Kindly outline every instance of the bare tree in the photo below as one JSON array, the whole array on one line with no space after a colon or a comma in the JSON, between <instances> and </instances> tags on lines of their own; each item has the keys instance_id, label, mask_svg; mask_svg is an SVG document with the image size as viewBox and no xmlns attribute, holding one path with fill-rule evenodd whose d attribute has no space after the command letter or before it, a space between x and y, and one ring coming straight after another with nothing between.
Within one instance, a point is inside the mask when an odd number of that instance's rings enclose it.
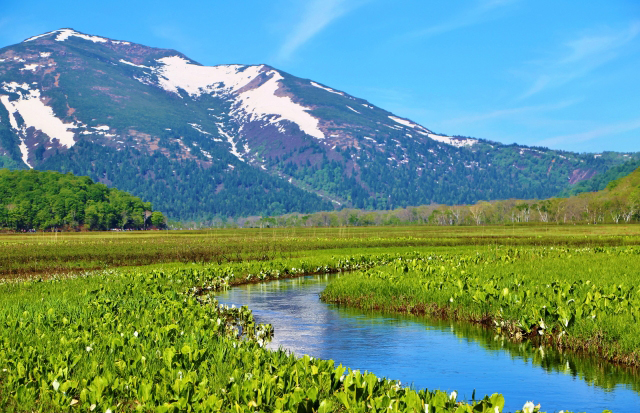
<instances>
[{"instance_id":1,"label":"bare tree","mask_svg":"<svg viewBox=\"0 0 640 413\"><path fill-rule=\"evenodd\" d=\"M539 201L541 202L535 204L535 206L542 222L547 223L549 219L550 203L550 201L546 200L542 201Z\"/></svg>"},{"instance_id":2,"label":"bare tree","mask_svg":"<svg viewBox=\"0 0 640 413\"><path fill-rule=\"evenodd\" d=\"M480 202L476 204L469 207L469 211L471 214L476 225L480 225L482 224L485 206L485 205L489 203L484 202Z\"/></svg>"}]
</instances>

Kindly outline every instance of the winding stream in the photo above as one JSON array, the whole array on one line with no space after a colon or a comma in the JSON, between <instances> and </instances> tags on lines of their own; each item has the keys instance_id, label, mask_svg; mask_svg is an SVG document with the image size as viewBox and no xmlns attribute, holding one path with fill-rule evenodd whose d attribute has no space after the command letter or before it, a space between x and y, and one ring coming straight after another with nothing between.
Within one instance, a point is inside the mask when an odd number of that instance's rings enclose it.
<instances>
[{"instance_id":1,"label":"winding stream","mask_svg":"<svg viewBox=\"0 0 640 413\"><path fill-rule=\"evenodd\" d=\"M331 359L353 369L367 370L417 388L440 389L449 392L457 390L459 400L470 399L474 390L477 398L496 392L504 394L506 400L505 411L519 410L528 399L541 404L542 411L602 412L605 408L617 412L640 412L640 376L633 371L593 360L533 347L530 343L512 343L474 326L432 322L414 318L363 313L320 302L319 295L332 276L314 276L235 287L218 295L219 302L226 304L248 305L258 322L273 324L275 332L270 348L282 347L298 355L307 354L316 358Z\"/></svg>"}]
</instances>

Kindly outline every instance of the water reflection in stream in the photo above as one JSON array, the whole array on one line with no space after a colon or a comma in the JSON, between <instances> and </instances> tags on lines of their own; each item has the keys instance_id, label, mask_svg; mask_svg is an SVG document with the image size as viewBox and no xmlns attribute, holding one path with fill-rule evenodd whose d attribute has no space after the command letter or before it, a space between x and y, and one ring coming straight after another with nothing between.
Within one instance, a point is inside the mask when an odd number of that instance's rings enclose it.
<instances>
[{"instance_id":1,"label":"water reflection in stream","mask_svg":"<svg viewBox=\"0 0 640 413\"><path fill-rule=\"evenodd\" d=\"M307 354L317 358L330 359L354 369L366 370L420 388L439 389L447 391L457 390L460 398L470 399L475 388L478 398L498 391L506 397L505 411L516 411L529 399L541 404L544 411L550 412L562 410L598 412L608 409L618 412L640 412L640 378L634 371L533 346L529 343L511 343L474 326L431 322L410 318L367 314L322 303L318 296L332 276L316 276L236 287L217 296L221 303L249 306L258 322L274 324L275 336L270 348L282 347L298 355Z\"/></svg>"}]
</instances>

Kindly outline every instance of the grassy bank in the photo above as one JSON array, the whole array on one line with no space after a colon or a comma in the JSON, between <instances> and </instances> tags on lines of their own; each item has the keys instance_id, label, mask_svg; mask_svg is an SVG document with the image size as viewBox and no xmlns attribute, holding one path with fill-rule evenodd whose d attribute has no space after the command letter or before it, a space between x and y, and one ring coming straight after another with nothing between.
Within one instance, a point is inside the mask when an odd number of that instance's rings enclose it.
<instances>
[{"instance_id":1,"label":"grassy bank","mask_svg":"<svg viewBox=\"0 0 640 413\"><path fill-rule=\"evenodd\" d=\"M403 313L479 323L517 340L531 339L544 342L559 348L567 348L586 353L605 360L636 366L640 364L640 328L637 323L640 312L640 297L637 286L640 281L640 249L635 247L612 247L580 248L536 247L514 248L499 247L482 252L430 254L416 253L413 257L399 258L393 263L354 273L331 282L322 295L323 300L363 309Z\"/></svg>"},{"instance_id":2,"label":"grassy bank","mask_svg":"<svg viewBox=\"0 0 640 413\"><path fill-rule=\"evenodd\" d=\"M91 276L41 282L8 282L0 287L0 410L7 412L50 412L73 411L122 412L215 412L219 411L250 412L256 411L325 412L337 411L494 412L505 404L502 396L496 394L481 400L462 402L444 392L402 388L396 382L348 370L331 362L304 357L299 359L282 351L267 351L263 346L273 330L268 326L256 325L249 310L220 307L210 294L230 284L313 272L332 271L388 262L388 256L367 259L358 257L321 263L301 261L245 264L169 270L103 271Z\"/></svg>"}]
</instances>

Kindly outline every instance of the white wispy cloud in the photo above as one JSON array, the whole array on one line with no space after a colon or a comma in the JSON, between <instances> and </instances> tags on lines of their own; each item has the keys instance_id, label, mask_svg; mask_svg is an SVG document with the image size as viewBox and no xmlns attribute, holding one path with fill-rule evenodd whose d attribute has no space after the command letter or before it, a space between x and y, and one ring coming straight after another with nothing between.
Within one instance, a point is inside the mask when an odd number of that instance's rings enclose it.
<instances>
[{"instance_id":1,"label":"white wispy cloud","mask_svg":"<svg viewBox=\"0 0 640 413\"><path fill-rule=\"evenodd\" d=\"M451 31L480 23L492 18L495 18L494 14L497 10L518 2L520 0L485 0L477 2L473 7L464 10L449 19L429 27L407 33L402 37L407 39L412 38L423 38Z\"/></svg>"},{"instance_id":2,"label":"white wispy cloud","mask_svg":"<svg viewBox=\"0 0 640 413\"><path fill-rule=\"evenodd\" d=\"M607 137L612 137L616 135L637 130L640 130L640 118L627 121L601 126L594 129L579 133L558 136L542 140L536 143L536 145L552 147L556 147L560 145L574 144L589 141L600 138Z\"/></svg>"},{"instance_id":3,"label":"white wispy cloud","mask_svg":"<svg viewBox=\"0 0 640 413\"><path fill-rule=\"evenodd\" d=\"M510 117L537 112L545 112L563 109L573 105L580 100L575 99L573 100L566 100L554 103L539 105L525 106L513 108L499 109L483 113L456 118L444 121L449 124L473 123L500 118Z\"/></svg>"},{"instance_id":4,"label":"white wispy cloud","mask_svg":"<svg viewBox=\"0 0 640 413\"><path fill-rule=\"evenodd\" d=\"M307 3L299 20L288 35L278 51L276 58L281 61L289 59L302 46L334 21L351 11L365 4L369 0L310 0Z\"/></svg>"},{"instance_id":5,"label":"white wispy cloud","mask_svg":"<svg viewBox=\"0 0 640 413\"><path fill-rule=\"evenodd\" d=\"M535 63L537 69L533 75L531 84L528 88L519 98L523 99L532 96L546 89L557 87L584 76L597 68L621 55L626 46L637 38L640 33L640 21L634 21L627 28L614 32L585 35L576 39L563 43L564 52L560 56Z\"/></svg>"}]
</instances>

